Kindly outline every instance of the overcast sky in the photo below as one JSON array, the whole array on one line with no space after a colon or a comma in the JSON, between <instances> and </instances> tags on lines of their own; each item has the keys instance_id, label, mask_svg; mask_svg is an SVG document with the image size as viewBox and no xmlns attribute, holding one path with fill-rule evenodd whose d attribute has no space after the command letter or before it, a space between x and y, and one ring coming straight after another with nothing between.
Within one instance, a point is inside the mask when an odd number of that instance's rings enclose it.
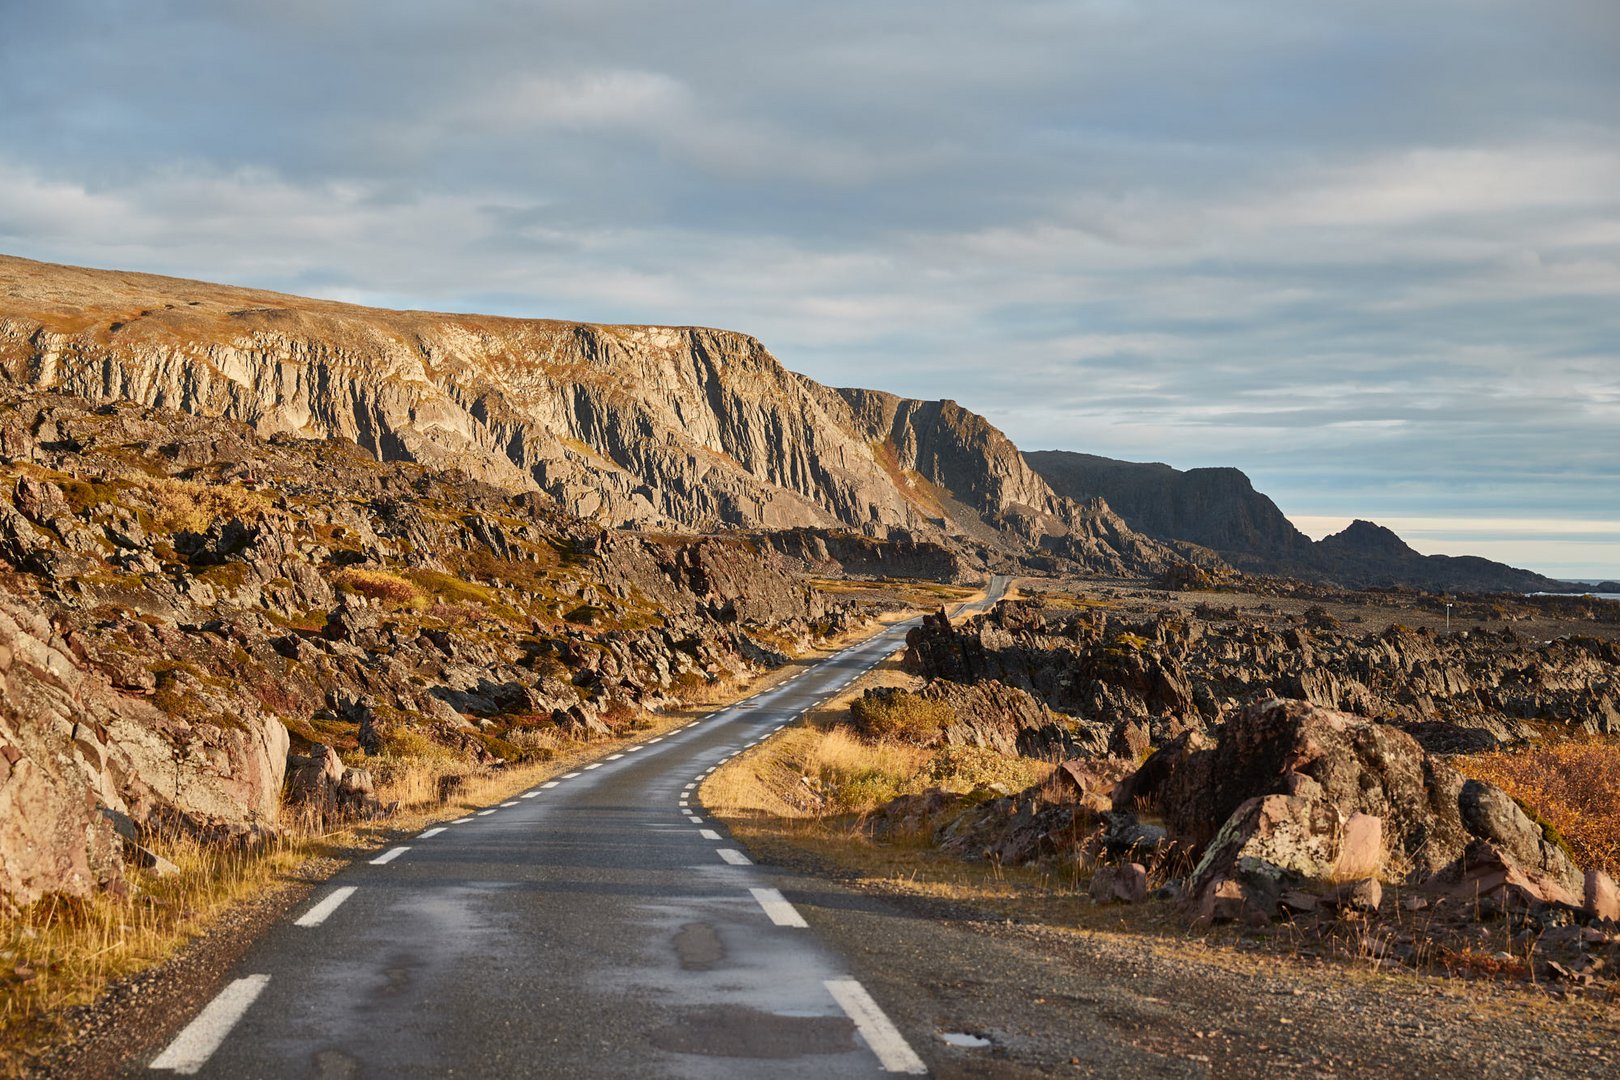
<instances>
[{"instance_id":1,"label":"overcast sky","mask_svg":"<svg viewBox=\"0 0 1620 1080\"><path fill-rule=\"evenodd\" d=\"M828 383L955 399L985 414L1024 447L1073 449L1182 466L1236 465L1314 534L1360 515L1391 525L1423 551L1480 553L1562 576L1620 578L1620 12L1614 0L1466 0L1030 2L657 2L0 0L0 251L46 260L160 272L378 304L602 321L696 323L754 332L789 366Z\"/></svg>"}]
</instances>

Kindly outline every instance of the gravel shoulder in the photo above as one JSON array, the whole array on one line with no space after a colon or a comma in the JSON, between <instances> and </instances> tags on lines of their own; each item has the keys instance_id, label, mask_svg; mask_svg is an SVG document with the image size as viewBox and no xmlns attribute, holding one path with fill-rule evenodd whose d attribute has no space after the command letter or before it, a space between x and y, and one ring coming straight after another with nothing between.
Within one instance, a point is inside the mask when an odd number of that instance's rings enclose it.
<instances>
[{"instance_id":1,"label":"gravel shoulder","mask_svg":"<svg viewBox=\"0 0 1620 1080\"><path fill-rule=\"evenodd\" d=\"M844 956L939 1076L1343 1076L1376 1074L1571 1077L1613 1076L1620 1067L1620 1007L1589 1002L1558 1002L1532 989L1242 953L1193 938L1069 929L1005 920L968 904L919 895L898 882L865 880L783 840L754 838L748 846L777 874L779 885L828 943ZM987 1048L954 1049L940 1037L953 1031L987 1038Z\"/></svg>"}]
</instances>

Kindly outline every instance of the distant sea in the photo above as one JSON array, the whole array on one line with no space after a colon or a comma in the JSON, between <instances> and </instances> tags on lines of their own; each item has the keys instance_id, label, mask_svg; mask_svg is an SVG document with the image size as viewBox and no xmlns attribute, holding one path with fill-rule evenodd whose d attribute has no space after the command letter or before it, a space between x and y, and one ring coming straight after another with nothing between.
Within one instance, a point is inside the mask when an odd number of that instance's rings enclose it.
<instances>
[{"instance_id":1,"label":"distant sea","mask_svg":"<svg viewBox=\"0 0 1620 1080\"><path fill-rule=\"evenodd\" d=\"M1610 600L1620 600L1620 593L1607 593L1603 592L1591 593L1558 593L1535 592L1527 594L1533 596L1566 596L1575 597L1588 596Z\"/></svg>"}]
</instances>

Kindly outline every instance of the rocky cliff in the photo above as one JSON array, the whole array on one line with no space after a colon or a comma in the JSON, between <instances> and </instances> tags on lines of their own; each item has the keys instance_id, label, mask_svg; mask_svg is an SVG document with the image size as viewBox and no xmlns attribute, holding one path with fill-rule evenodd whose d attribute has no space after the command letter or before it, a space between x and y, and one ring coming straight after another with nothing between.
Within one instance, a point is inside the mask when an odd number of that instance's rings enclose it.
<instances>
[{"instance_id":1,"label":"rocky cliff","mask_svg":"<svg viewBox=\"0 0 1620 1080\"><path fill-rule=\"evenodd\" d=\"M1542 575L1477 557L1425 556L1409 547L1389 529L1359 520L1337 534L1315 542L1294 527L1270 498L1255 490L1246 474L1231 468L1176 469L1161 463L1137 463L1066 451L1040 451L1024 454L1026 461L1057 493L1071 500L1105 499L1131 529L1163 541L1184 541L1208 548L1236 567L1250 572L1333 581L1350 587L1406 586L1449 591L1558 591L1567 587Z\"/></svg>"},{"instance_id":2,"label":"rocky cliff","mask_svg":"<svg viewBox=\"0 0 1620 1080\"><path fill-rule=\"evenodd\" d=\"M1154 573L1181 561L1175 551L1134 533L1104 507L1058 497L993 426L949 402L916 402L863 391L836 391L784 369L754 338L723 330L588 324L379 310L154 276L87 270L0 257L0 376L17 386L62 391L97 401L128 400L246 422L260 434L349 438L379 458L456 469L508 489L538 488L571 513L605 525L681 529L833 527L875 536L913 536L977 548L985 559L1005 558L1038 546L1109 572Z\"/></svg>"}]
</instances>

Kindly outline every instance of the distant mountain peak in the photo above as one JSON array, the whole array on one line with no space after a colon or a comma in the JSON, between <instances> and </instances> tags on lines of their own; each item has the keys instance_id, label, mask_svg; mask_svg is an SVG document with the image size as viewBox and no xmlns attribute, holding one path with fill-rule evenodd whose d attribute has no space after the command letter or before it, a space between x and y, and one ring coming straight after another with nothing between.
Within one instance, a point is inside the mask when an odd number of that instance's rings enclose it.
<instances>
[{"instance_id":1,"label":"distant mountain peak","mask_svg":"<svg viewBox=\"0 0 1620 1080\"><path fill-rule=\"evenodd\" d=\"M1318 543L1325 549L1340 550L1349 553L1397 558L1421 557L1421 555L1404 542L1398 535L1388 528L1364 519L1354 519L1352 523L1339 532L1326 537Z\"/></svg>"},{"instance_id":2,"label":"distant mountain peak","mask_svg":"<svg viewBox=\"0 0 1620 1080\"><path fill-rule=\"evenodd\" d=\"M1068 451L1026 452L1025 458L1056 492L1075 501L1102 496L1133 529L1165 542L1182 541L1209 548L1236 567L1253 572L1334 581L1346 586L1407 586L1460 591L1530 591L1558 587L1560 583L1538 574L1476 557L1426 556L1414 550L1389 528L1358 518L1344 529L1315 543L1299 531L1267 496L1255 490L1248 476L1230 467L1178 470L1161 463L1136 463Z\"/></svg>"}]
</instances>

